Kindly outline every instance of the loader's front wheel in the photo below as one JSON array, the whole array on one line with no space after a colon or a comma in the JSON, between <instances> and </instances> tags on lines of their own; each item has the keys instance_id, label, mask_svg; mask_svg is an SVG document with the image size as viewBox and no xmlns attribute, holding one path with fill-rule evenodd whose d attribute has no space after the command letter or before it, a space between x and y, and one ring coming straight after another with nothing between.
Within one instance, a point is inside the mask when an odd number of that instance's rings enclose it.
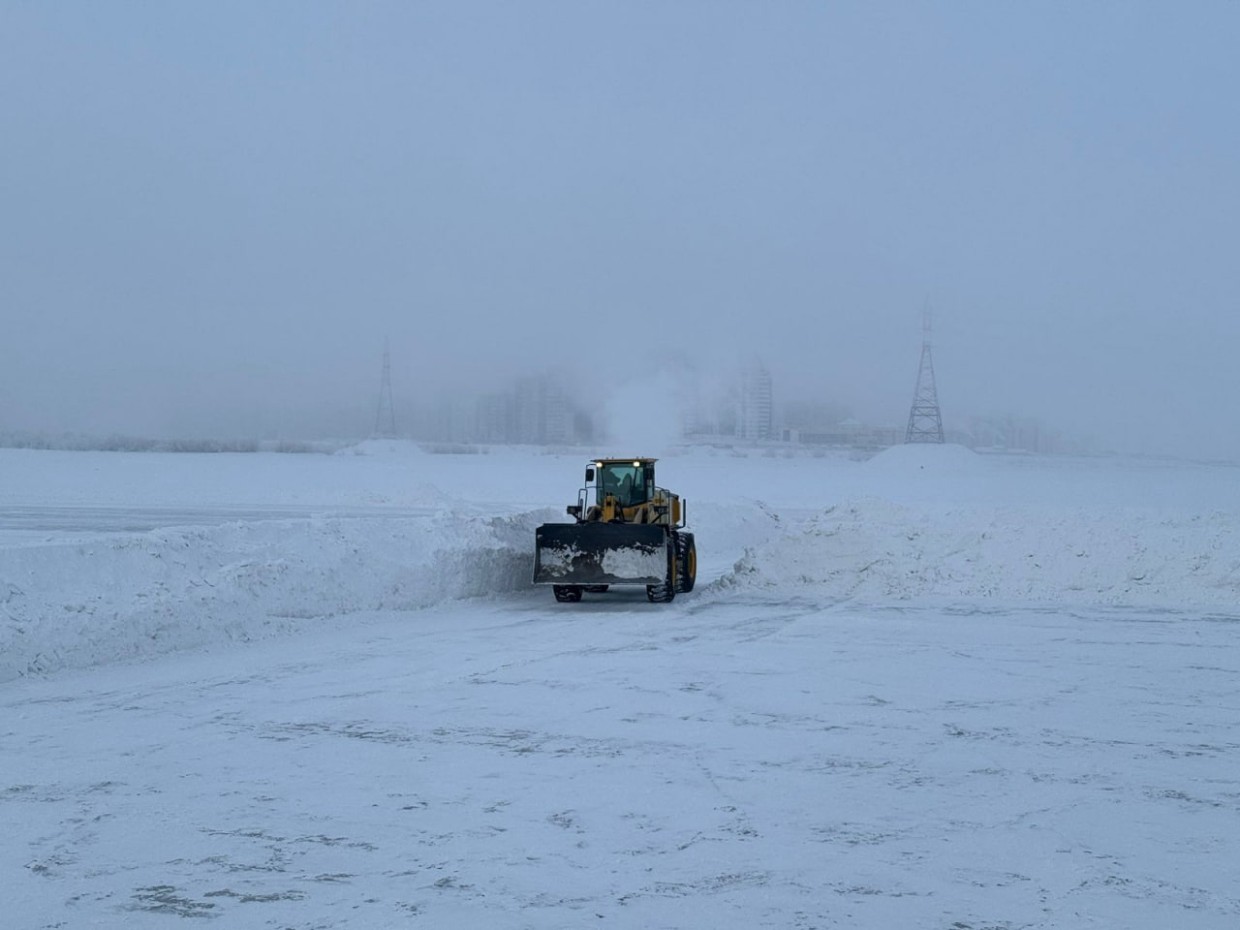
<instances>
[{"instance_id":1,"label":"loader's front wheel","mask_svg":"<svg viewBox=\"0 0 1240 930\"><path fill-rule=\"evenodd\" d=\"M646 588L647 598L652 603L665 603L670 602L674 599L675 593L673 586L665 582L657 585L648 585Z\"/></svg>"},{"instance_id":2,"label":"loader's front wheel","mask_svg":"<svg viewBox=\"0 0 1240 930\"><path fill-rule=\"evenodd\" d=\"M676 591L675 577L676 573L676 557L674 545L669 545L665 578L662 583L646 586L647 599L653 603L665 603L670 602L674 599Z\"/></svg>"},{"instance_id":3,"label":"loader's front wheel","mask_svg":"<svg viewBox=\"0 0 1240 930\"><path fill-rule=\"evenodd\" d=\"M570 585L553 585L553 590L556 601L564 603L571 602L577 602L581 600L583 591L582 586Z\"/></svg>"}]
</instances>

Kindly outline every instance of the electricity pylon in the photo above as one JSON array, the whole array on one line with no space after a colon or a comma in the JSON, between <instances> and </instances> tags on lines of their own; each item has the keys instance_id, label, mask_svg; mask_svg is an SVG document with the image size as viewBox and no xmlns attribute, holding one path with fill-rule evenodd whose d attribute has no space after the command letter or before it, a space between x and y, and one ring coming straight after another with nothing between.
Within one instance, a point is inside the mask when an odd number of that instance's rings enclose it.
<instances>
[{"instance_id":1,"label":"electricity pylon","mask_svg":"<svg viewBox=\"0 0 1240 930\"><path fill-rule=\"evenodd\" d=\"M390 365L390 353L386 339L383 356L380 394L375 423L374 436L382 438L393 438L396 434L396 430L391 382Z\"/></svg>"},{"instance_id":2,"label":"electricity pylon","mask_svg":"<svg viewBox=\"0 0 1240 930\"><path fill-rule=\"evenodd\" d=\"M931 344L931 314L928 308L923 313L923 340L918 375L905 438L906 443L945 443L934 373Z\"/></svg>"}]
</instances>

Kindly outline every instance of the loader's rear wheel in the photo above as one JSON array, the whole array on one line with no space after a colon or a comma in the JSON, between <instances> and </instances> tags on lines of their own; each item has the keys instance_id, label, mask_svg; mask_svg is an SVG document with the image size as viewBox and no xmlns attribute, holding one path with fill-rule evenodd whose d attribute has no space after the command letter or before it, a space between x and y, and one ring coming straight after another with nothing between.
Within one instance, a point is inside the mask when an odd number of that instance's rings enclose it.
<instances>
[{"instance_id":1,"label":"loader's rear wheel","mask_svg":"<svg viewBox=\"0 0 1240 930\"><path fill-rule=\"evenodd\" d=\"M553 590L555 598L557 602L577 602L581 600L583 591L582 587L573 585L553 585Z\"/></svg>"},{"instance_id":2,"label":"loader's rear wheel","mask_svg":"<svg viewBox=\"0 0 1240 930\"><path fill-rule=\"evenodd\" d=\"M696 575L696 550L694 537L692 533L677 533L675 540L677 567L676 589L678 593L687 593L692 591L695 585Z\"/></svg>"}]
</instances>

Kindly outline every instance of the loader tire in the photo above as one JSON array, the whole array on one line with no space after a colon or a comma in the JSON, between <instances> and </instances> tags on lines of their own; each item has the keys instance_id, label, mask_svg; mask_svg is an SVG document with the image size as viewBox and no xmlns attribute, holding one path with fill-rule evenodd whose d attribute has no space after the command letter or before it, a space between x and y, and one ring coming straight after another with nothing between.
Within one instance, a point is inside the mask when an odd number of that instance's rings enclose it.
<instances>
[{"instance_id":1,"label":"loader tire","mask_svg":"<svg viewBox=\"0 0 1240 930\"><path fill-rule=\"evenodd\" d=\"M668 546L669 551L665 577L662 583L646 586L647 599L652 603L668 603L674 599L676 591L676 556L674 546Z\"/></svg>"},{"instance_id":2,"label":"loader tire","mask_svg":"<svg viewBox=\"0 0 1240 930\"><path fill-rule=\"evenodd\" d=\"M675 593L674 586L665 582L657 585L648 585L646 588L647 599L652 603L666 603L670 602L674 599Z\"/></svg>"},{"instance_id":3,"label":"loader tire","mask_svg":"<svg viewBox=\"0 0 1240 930\"><path fill-rule=\"evenodd\" d=\"M583 591L582 587L574 585L553 585L553 590L556 601L564 603L577 602L581 600Z\"/></svg>"},{"instance_id":4,"label":"loader tire","mask_svg":"<svg viewBox=\"0 0 1240 930\"><path fill-rule=\"evenodd\" d=\"M677 563L676 589L678 593L688 593L694 589L696 578L696 565L697 559L695 542L693 533L678 533L675 544Z\"/></svg>"}]
</instances>

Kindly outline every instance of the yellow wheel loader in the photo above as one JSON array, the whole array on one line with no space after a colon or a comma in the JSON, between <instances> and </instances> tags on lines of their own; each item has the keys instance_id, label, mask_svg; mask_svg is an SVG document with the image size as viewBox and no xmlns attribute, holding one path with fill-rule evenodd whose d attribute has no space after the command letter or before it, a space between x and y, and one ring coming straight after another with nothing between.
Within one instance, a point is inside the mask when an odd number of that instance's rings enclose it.
<instances>
[{"instance_id":1,"label":"yellow wheel loader","mask_svg":"<svg viewBox=\"0 0 1240 930\"><path fill-rule=\"evenodd\" d=\"M534 584L551 584L557 602L579 602L584 592L602 593L614 585L645 586L648 601L659 603L672 601L676 593L687 593L694 588L696 573L696 551L693 533L685 532L687 504L677 495L655 484L655 458L599 459L586 465L584 486L579 490L577 503L566 508L574 523L544 524L536 529Z\"/></svg>"}]
</instances>

